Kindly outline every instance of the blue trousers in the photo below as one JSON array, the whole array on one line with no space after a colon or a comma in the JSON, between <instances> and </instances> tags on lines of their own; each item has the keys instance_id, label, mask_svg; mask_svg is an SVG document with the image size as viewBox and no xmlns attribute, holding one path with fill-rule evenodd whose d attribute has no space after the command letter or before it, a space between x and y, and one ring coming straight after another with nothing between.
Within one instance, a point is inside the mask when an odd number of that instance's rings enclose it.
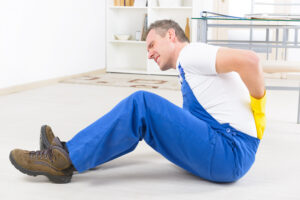
<instances>
[{"instance_id":1,"label":"blue trousers","mask_svg":"<svg viewBox=\"0 0 300 200\"><path fill-rule=\"evenodd\" d=\"M81 131L67 142L67 146L71 161L79 173L121 156L134 150L139 142L144 139L146 143L170 161L188 171L200 177L211 181L222 182L231 182L236 180L243 176L249 169L254 161L257 148L259 142L252 137L236 130L227 124L220 125L219 129L205 121L200 119L187 110L177 106L165 99L155 94L143 91L138 91L123 100L118 104L108 113L86 128Z\"/></svg>"}]
</instances>

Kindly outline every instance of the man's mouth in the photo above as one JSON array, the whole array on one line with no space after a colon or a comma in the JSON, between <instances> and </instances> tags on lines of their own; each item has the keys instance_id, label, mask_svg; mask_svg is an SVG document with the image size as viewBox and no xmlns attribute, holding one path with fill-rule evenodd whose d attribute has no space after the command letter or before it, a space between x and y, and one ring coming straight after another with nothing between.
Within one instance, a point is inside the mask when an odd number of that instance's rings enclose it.
<instances>
[{"instance_id":1,"label":"man's mouth","mask_svg":"<svg viewBox=\"0 0 300 200\"><path fill-rule=\"evenodd\" d=\"M158 65L158 60L160 56L158 56L155 58L155 61Z\"/></svg>"}]
</instances>

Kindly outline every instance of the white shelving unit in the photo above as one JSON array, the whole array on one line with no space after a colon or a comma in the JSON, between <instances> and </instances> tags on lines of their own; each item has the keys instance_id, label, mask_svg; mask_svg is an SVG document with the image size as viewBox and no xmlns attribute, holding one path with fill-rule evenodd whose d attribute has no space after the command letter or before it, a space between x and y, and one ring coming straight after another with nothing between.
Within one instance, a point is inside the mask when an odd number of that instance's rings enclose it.
<instances>
[{"instance_id":1,"label":"white shelving unit","mask_svg":"<svg viewBox=\"0 0 300 200\"><path fill-rule=\"evenodd\" d=\"M150 7L114 6L114 0L107 0L107 37L107 47L107 72L135 73L142 74L153 74L174 75L178 73L174 70L169 70L164 72L160 71L159 67L153 60L149 60L147 57L146 41L136 41L135 39L136 31L142 31L145 14L148 14L148 26L153 22L160 19L174 19L184 30L186 25L186 18L191 18L194 10L194 5L197 0L182 0L182 7L158 7L160 6ZM117 34L126 34L131 36L130 40L115 40L114 35ZM191 36L191 40L194 40L192 36L195 35L193 25L190 22ZM153 5L153 1L157 0L148 0L148 5Z\"/></svg>"}]
</instances>

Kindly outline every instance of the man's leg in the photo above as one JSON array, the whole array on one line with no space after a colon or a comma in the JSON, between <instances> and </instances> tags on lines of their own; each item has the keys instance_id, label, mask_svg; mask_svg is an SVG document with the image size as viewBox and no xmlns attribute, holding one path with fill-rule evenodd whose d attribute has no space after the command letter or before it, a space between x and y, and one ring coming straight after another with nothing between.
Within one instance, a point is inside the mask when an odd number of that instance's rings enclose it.
<instances>
[{"instance_id":1,"label":"man's leg","mask_svg":"<svg viewBox=\"0 0 300 200\"><path fill-rule=\"evenodd\" d=\"M148 92L140 91L133 94L122 101L108 113L86 128L81 131L72 139L66 143L72 163L79 172L89 169L125 154L135 149L139 141L143 139L153 148L169 160L179 166L203 178L211 180L211 167L212 157L214 153L214 144L216 133L203 121L197 118L188 112L164 99L154 94Z\"/></svg>"}]
</instances>

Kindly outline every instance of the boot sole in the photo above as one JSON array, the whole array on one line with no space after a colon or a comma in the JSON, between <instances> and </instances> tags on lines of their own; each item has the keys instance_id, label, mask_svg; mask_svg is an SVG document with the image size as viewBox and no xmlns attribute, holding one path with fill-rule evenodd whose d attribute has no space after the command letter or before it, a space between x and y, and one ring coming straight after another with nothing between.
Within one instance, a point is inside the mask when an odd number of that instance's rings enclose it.
<instances>
[{"instance_id":1,"label":"boot sole","mask_svg":"<svg viewBox=\"0 0 300 200\"><path fill-rule=\"evenodd\" d=\"M41 128L40 141L40 149L43 150L49 148L51 145L48 140L46 136L46 129L47 125L43 125Z\"/></svg>"},{"instance_id":2,"label":"boot sole","mask_svg":"<svg viewBox=\"0 0 300 200\"><path fill-rule=\"evenodd\" d=\"M70 176L58 176L52 175L48 173L44 172L40 172L29 170L26 169L17 164L17 163L14 159L12 155L12 153L10 153L9 159L16 169L17 169L21 172L30 176L35 176L42 175L46 176L49 180L55 183L69 183L71 181L72 175Z\"/></svg>"}]
</instances>

